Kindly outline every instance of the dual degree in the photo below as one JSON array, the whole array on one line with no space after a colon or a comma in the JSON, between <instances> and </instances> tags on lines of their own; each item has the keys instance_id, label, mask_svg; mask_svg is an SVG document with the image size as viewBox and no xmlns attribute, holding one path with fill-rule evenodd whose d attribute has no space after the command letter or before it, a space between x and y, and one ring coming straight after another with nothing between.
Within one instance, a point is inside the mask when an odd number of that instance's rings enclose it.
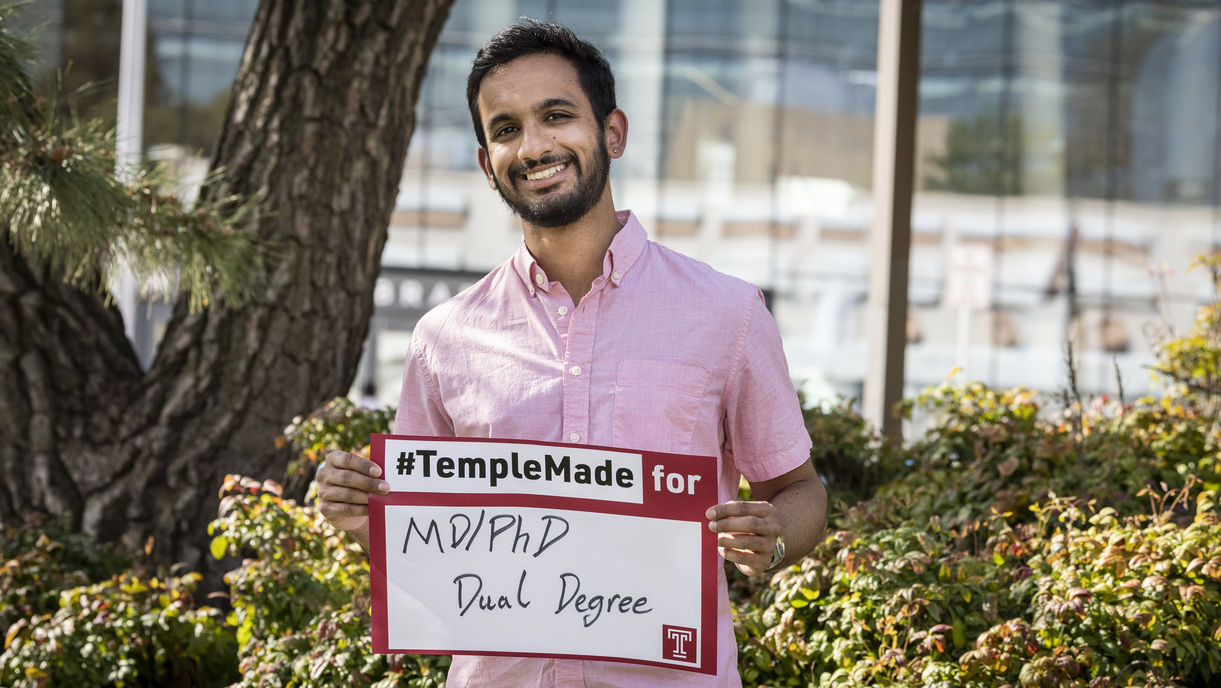
<instances>
[{"instance_id":1,"label":"dual degree","mask_svg":"<svg viewBox=\"0 0 1221 688\"><path fill-rule=\"evenodd\" d=\"M528 531L523 516L512 514L497 514L487 518L486 510L480 510L478 522L462 512L450 515L450 551L461 549L469 552L486 521L489 553L495 551L498 542L510 552L528 554L535 559L570 533L572 525L562 516L549 514L539 517L542 533ZM582 591L582 581L577 573L565 572L559 575L557 601L553 614L558 615L567 612L580 615L584 627L589 628L607 613L642 615L652 612L647 596L617 592L609 594L588 594ZM472 610L488 613L517 608L526 609L532 602L526 593L528 570L522 569L515 592L506 594L484 592L485 584L482 576L476 573L462 573L453 578L460 618ZM415 545L427 548L435 545L440 554L446 552L437 519L428 519L423 529L414 517L410 517L402 550L406 555L415 538ZM536 545L531 552L531 539Z\"/></svg>"}]
</instances>

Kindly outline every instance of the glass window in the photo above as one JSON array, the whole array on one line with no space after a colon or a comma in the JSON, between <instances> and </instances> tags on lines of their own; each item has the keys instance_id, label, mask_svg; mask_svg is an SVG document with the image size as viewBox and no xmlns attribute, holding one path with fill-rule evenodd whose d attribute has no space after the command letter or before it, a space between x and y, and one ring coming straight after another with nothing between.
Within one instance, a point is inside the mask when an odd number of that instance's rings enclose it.
<instances>
[{"instance_id":1,"label":"glass window","mask_svg":"<svg viewBox=\"0 0 1221 688\"><path fill-rule=\"evenodd\" d=\"M1151 381L1144 369L1152 357L1148 333L1170 323L1186 324L1202 291L1203 276L1182 274L1192 257L1216 245L1217 77L1221 10L1216 2L1024 2L998 1L974 3L925 2L920 92L918 193L911 270L914 319L923 337L908 348L909 390L935 382L956 364L966 368L968 378L1055 391L1067 385L1066 342L1072 342L1080 388L1091 393L1119 390L1120 381L1129 395L1147 390ZM970 305L950 278L955 271L972 271L989 293L985 307Z\"/></svg>"},{"instance_id":2,"label":"glass window","mask_svg":"<svg viewBox=\"0 0 1221 688\"><path fill-rule=\"evenodd\" d=\"M146 83L146 103L144 140L146 147L157 147L157 157L176 159L209 156L221 129L233 82L244 50L245 42L257 5L257 0L151 0L148 4L149 50L149 77Z\"/></svg>"},{"instance_id":3,"label":"glass window","mask_svg":"<svg viewBox=\"0 0 1221 688\"><path fill-rule=\"evenodd\" d=\"M1182 329L1209 292L1204 274L1183 272L1193 256L1221 248L1221 141L1216 114L1221 108L1221 3L1216 0L977 0L926 0L923 5L907 361L909 393L942 380L955 368L994 385L1021 384L1052 391L1065 385L1064 342L1073 341L1082 392L1115 391L1117 366L1129 394L1149 386L1144 367L1152 358L1147 332L1170 324ZM388 263L487 270L512 253L521 230L476 166L476 147L465 99L465 82L474 53L490 35L524 15L567 24L602 48L616 71L618 98L631 123L627 155L613 163L612 183L619 206L635 209L655 239L768 289L793 370L813 396L857 393L864 376L869 227L871 222L878 4L877 0L620 0L595 4L557 0L455 0L422 85L416 122L386 253ZM219 129L257 0L149 0L149 55L145 142L189 152L209 152ZM74 4L41 3L31 10L52 23L41 44L55 54L39 78L47 81L66 59L75 63L69 83L102 82L85 112L113 118L121 6L87 13Z\"/></svg>"}]
</instances>

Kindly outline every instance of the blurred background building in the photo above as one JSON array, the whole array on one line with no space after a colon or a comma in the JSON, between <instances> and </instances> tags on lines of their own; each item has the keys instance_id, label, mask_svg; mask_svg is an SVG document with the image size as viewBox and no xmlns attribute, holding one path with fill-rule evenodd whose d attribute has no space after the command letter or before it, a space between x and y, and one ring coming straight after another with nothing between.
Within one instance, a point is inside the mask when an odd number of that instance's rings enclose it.
<instances>
[{"instance_id":1,"label":"blurred background building","mask_svg":"<svg viewBox=\"0 0 1221 688\"><path fill-rule=\"evenodd\" d=\"M1073 340L1081 393L1150 390L1151 341L1170 328L1181 332L1211 293L1207 274L1185 271L1194 256L1221 250L1221 0L924 0L906 378L909 395L962 369L957 378L1057 391L1067 385L1066 341ZM865 0L457 0L431 61L388 242L368 349L354 391L374 383L379 399L393 404L413 318L512 254L520 240L520 227L479 173L464 89L472 55L489 36L521 15L565 23L603 48L616 71L620 105L630 117L629 147L612 172L618 204L636 210L655 239L768 290L794 376L812 397L860 397L867 354L863 314L868 286L878 3ZM220 128L256 0L149 0L143 144L147 156L175 165L189 181L201 177ZM113 118L122 2L118 0L43 0L26 9L26 22L42 23L43 80L70 63L66 84L101 83L87 102L91 113Z\"/></svg>"}]
</instances>

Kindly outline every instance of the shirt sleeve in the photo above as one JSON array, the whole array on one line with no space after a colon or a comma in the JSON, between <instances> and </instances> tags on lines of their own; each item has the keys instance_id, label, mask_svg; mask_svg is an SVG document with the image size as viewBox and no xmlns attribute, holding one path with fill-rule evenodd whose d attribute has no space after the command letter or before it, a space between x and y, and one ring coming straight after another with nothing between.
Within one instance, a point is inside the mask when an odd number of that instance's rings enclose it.
<instances>
[{"instance_id":1,"label":"shirt sleeve","mask_svg":"<svg viewBox=\"0 0 1221 688\"><path fill-rule=\"evenodd\" d=\"M736 364L732 367L725 394L725 453L732 456L738 470L748 481L755 482L773 479L798 467L809 458L812 442L804 424L798 397L790 377L777 326L766 308L761 293L755 290L747 307L747 321L737 343Z\"/></svg>"},{"instance_id":2,"label":"shirt sleeve","mask_svg":"<svg viewBox=\"0 0 1221 688\"><path fill-rule=\"evenodd\" d=\"M443 437L455 436L452 419L446 413L435 377L428 368L423 349L418 337L413 336L404 367L404 373L394 425L394 434Z\"/></svg>"}]
</instances>

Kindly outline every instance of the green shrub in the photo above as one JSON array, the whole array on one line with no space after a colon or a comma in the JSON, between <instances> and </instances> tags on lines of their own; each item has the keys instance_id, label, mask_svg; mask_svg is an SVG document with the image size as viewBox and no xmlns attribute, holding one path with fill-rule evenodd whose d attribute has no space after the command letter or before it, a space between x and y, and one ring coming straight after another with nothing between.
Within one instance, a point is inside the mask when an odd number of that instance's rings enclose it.
<instances>
[{"instance_id":1,"label":"green shrub","mask_svg":"<svg viewBox=\"0 0 1221 688\"><path fill-rule=\"evenodd\" d=\"M1189 404L1205 411L1215 424L1221 422L1221 374L1221 252L1210 257L1200 257L1192 266L1208 269L1211 274L1214 291L1213 303L1203 306L1199 311L1191 331L1183 337L1165 337L1155 343L1159 360L1153 369L1172 382L1174 394Z\"/></svg>"},{"instance_id":2,"label":"green shrub","mask_svg":"<svg viewBox=\"0 0 1221 688\"><path fill-rule=\"evenodd\" d=\"M213 555L233 554L245 557L238 568L226 575L233 607L229 620L236 629L242 679L236 685L244 688L358 686L429 688L444 685L449 656L375 655L371 650L369 565L366 554L344 534L334 529L317 511L281 497L279 485L229 475L222 490L222 515L210 525Z\"/></svg>"},{"instance_id":3,"label":"green shrub","mask_svg":"<svg viewBox=\"0 0 1221 688\"><path fill-rule=\"evenodd\" d=\"M1175 523L1176 509L1166 508L1157 516L1118 517L1112 509L1095 510L1062 498L1035 508L1036 522L1011 528L998 518L997 535L976 554L964 552L959 534L932 520L922 528L911 525L859 535L839 530L802 563L776 575L764 607L740 610L737 625L742 676L748 685L788 686L945 685L979 687L1009 685L1036 686L1213 685L1221 668L1221 522L1214 506L1215 492L1200 492L1194 517L1185 526Z\"/></svg>"},{"instance_id":4,"label":"green shrub","mask_svg":"<svg viewBox=\"0 0 1221 688\"><path fill-rule=\"evenodd\" d=\"M1175 522L1175 510L1159 506L1156 515L1120 519L1108 508L1092 514L1062 499L1039 510L1045 522L1053 516L1059 524L1052 535L1036 540L1037 548L1028 562L1038 586L1030 625L1037 633L1040 648L1030 659L1030 666L1011 673L1028 685L1023 674L1032 674L1041 680L1036 685L1087 685L1090 678L1101 676L1111 679L1111 685L1214 685L1221 672L1221 521L1215 508L1216 492L1206 491L1198 494L1196 515L1185 526Z\"/></svg>"},{"instance_id":5,"label":"green shrub","mask_svg":"<svg viewBox=\"0 0 1221 688\"><path fill-rule=\"evenodd\" d=\"M825 482L828 490L829 503L845 507L871 497L878 487L894 477L897 471L903 470L902 457L896 455L894 448L883 440L849 400L832 405L819 405L803 406L803 416L806 429L814 440L810 455L814 465Z\"/></svg>"},{"instance_id":6,"label":"green shrub","mask_svg":"<svg viewBox=\"0 0 1221 688\"><path fill-rule=\"evenodd\" d=\"M1146 507L1136 494L1146 487L1182 488L1188 475L1198 475L1209 487L1221 481L1221 430L1203 412L1170 398L1141 400L1137 406L1099 400L1085 409L1073 408L1050 419L1034 391L1023 389L996 391L977 383L960 388L947 384L925 391L909 405L920 405L936 419L934 426L900 454L906 469L895 469L896 478L877 489L875 496L850 508L841 519L849 530L889 528L908 523L922 523L935 516L949 527L970 529L987 522L992 513L1006 514L1009 522L1031 521L1029 507L1056 495L1070 495L1112 507L1123 515L1134 515Z\"/></svg>"},{"instance_id":7,"label":"green shrub","mask_svg":"<svg viewBox=\"0 0 1221 688\"><path fill-rule=\"evenodd\" d=\"M918 686L928 665L946 661L967 648L968 641L1008 614L1022 610L1034 594L1033 584L1015 560L963 553L956 533L941 527L934 519L923 528L910 525L864 534L838 531L800 564L778 574L752 622L760 623L742 634L751 652L775 660L780 677L764 676L758 665L743 669L744 679L774 685L809 685L811 675L820 677L820 685L864 685L902 680Z\"/></svg>"},{"instance_id":8,"label":"green shrub","mask_svg":"<svg viewBox=\"0 0 1221 688\"><path fill-rule=\"evenodd\" d=\"M99 544L87 536L71 532L66 523L51 523L46 528L20 530L8 527L0 527L0 590L0 630L7 629L18 620L53 612L58 608L60 591L104 580L130 566L131 558L124 556L115 546Z\"/></svg>"},{"instance_id":9,"label":"green shrub","mask_svg":"<svg viewBox=\"0 0 1221 688\"><path fill-rule=\"evenodd\" d=\"M304 417L298 416L285 429L282 437L278 439L278 444L291 443L299 450L299 454L290 464L287 471L290 478L311 474L325 455L326 451L333 449L358 452L367 447L370 435L390 433L394 412L391 408L371 409L358 406L345 397L337 397Z\"/></svg>"},{"instance_id":10,"label":"green shrub","mask_svg":"<svg viewBox=\"0 0 1221 688\"><path fill-rule=\"evenodd\" d=\"M821 471L862 477L859 501L834 518L831 535L808 557L736 601L735 620L741 670L746 686L1081 686L1206 686L1221 683L1221 530L1215 503L1221 484L1221 312L1216 303L1203 309L1191 334L1159 343L1158 370L1173 382L1166 396L1128 404L1103 398L1052 413L1032 389L993 390L981 385L940 385L905 403L909 413L918 406L933 419L930 429L903 449L880 447L865 426L815 413L809 426L815 443L829 446ZM868 469L882 467L883 483L870 486ZM1216 277L1221 257L1209 261Z\"/></svg>"},{"instance_id":11,"label":"green shrub","mask_svg":"<svg viewBox=\"0 0 1221 688\"><path fill-rule=\"evenodd\" d=\"M834 404L807 405L802 397L804 424L813 441L810 452L811 460L828 489L829 523L835 523L838 515L853 505L872 496L879 486L904 469L901 463L905 458L875 432L867 421L855 408L852 400L842 400ZM730 602L740 605L756 605L768 584L767 579L760 577L751 578L743 574L733 565L725 565ZM749 483L744 479L740 482L738 500L751 500Z\"/></svg>"},{"instance_id":12,"label":"green shrub","mask_svg":"<svg viewBox=\"0 0 1221 688\"><path fill-rule=\"evenodd\" d=\"M7 630L4 653L0 654L0 684L17 688L40 688L52 686L106 686L125 687L223 686L236 679L236 646L231 629L226 628L221 613L209 607L196 608L192 595L200 575L142 579L124 573L103 582L61 591L57 611L18 620Z\"/></svg>"}]
</instances>

